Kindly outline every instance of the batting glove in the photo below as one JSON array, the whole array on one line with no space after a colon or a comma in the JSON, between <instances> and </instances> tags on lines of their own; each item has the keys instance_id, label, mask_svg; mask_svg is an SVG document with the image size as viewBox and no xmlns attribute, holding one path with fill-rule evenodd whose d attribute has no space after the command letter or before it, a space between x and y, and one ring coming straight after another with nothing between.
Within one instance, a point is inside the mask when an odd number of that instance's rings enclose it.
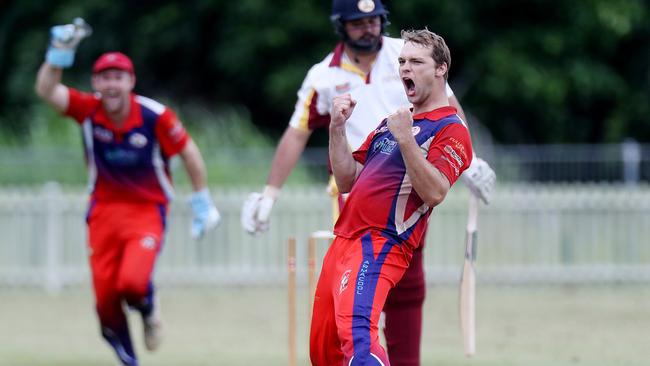
<instances>
[{"instance_id":1,"label":"batting glove","mask_svg":"<svg viewBox=\"0 0 650 366\"><path fill-rule=\"evenodd\" d=\"M77 46L82 39L91 35L92 31L91 27L81 18L75 18L72 24L61 25L53 26L50 30L50 44L46 56L46 60L50 65L62 68L70 67L73 63Z\"/></svg>"},{"instance_id":2,"label":"batting glove","mask_svg":"<svg viewBox=\"0 0 650 366\"><path fill-rule=\"evenodd\" d=\"M193 213L193 217L190 234L192 239L197 240L201 238L206 232L217 227L221 220L221 216L213 203L208 189L205 188L192 194L190 200L190 205Z\"/></svg>"},{"instance_id":3,"label":"batting glove","mask_svg":"<svg viewBox=\"0 0 650 366\"><path fill-rule=\"evenodd\" d=\"M241 221L243 229L251 235L256 235L267 231L269 228L270 215L274 204L280 191L278 188L270 186L266 186L262 194L255 192L250 194L242 207Z\"/></svg>"},{"instance_id":4,"label":"batting glove","mask_svg":"<svg viewBox=\"0 0 650 366\"><path fill-rule=\"evenodd\" d=\"M470 165L463 173L461 176L463 182L477 198L481 199L485 204L489 204L492 191L496 181L496 174L488 164L487 162L475 156Z\"/></svg>"}]
</instances>

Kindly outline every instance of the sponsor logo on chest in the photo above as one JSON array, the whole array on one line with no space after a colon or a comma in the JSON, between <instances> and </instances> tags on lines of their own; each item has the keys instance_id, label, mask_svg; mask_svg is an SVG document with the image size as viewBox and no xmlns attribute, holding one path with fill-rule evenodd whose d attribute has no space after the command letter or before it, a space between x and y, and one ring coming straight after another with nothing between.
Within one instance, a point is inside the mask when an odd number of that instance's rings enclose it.
<instances>
[{"instance_id":1,"label":"sponsor logo on chest","mask_svg":"<svg viewBox=\"0 0 650 366\"><path fill-rule=\"evenodd\" d=\"M97 140L104 143L109 143L113 141L114 140L114 136L113 132L100 126L94 126L93 131L93 137Z\"/></svg>"},{"instance_id":2,"label":"sponsor logo on chest","mask_svg":"<svg viewBox=\"0 0 650 366\"><path fill-rule=\"evenodd\" d=\"M375 142L373 147L373 151L375 151L379 150L380 153L389 155L396 149L398 145L396 141L391 140L387 138L383 138L382 140Z\"/></svg>"}]
</instances>

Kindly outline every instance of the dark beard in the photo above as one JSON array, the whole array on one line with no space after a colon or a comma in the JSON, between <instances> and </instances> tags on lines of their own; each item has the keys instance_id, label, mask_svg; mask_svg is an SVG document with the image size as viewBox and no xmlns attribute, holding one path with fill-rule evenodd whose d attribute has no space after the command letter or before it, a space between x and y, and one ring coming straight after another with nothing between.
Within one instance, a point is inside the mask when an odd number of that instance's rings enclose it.
<instances>
[{"instance_id":1,"label":"dark beard","mask_svg":"<svg viewBox=\"0 0 650 366\"><path fill-rule=\"evenodd\" d=\"M348 39L345 42L348 46L358 53L365 54L375 52L379 50L381 46L380 37L373 36L371 37L367 37L361 38L355 41Z\"/></svg>"}]
</instances>

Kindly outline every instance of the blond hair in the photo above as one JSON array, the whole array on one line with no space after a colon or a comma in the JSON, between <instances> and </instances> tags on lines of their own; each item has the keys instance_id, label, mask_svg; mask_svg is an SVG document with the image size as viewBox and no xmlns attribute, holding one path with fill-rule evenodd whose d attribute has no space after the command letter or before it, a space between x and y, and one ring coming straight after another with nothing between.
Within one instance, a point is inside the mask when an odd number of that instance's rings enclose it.
<instances>
[{"instance_id":1,"label":"blond hair","mask_svg":"<svg viewBox=\"0 0 650 366\"><path fill-rule=\"evenodd\" d=\"M401 30L401 37L405 43L408 42L414 43L432 49L431 55L436 64L440 65L444 63L447 65L447 71L443 77L447 80L451 62L451 58L449 49L444 39L436 33L432 32L426 28L419 30Z\"/></svg>"}]
</instances>

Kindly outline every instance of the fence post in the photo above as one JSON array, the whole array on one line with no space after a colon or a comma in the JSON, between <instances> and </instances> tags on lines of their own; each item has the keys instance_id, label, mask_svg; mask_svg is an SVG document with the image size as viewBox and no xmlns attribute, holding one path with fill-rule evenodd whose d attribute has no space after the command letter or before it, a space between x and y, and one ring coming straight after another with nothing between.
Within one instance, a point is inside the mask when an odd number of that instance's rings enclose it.
<instances>
[{"instance_id":1,"label":"fence post","mask_svg":"<svg viewBox=\"0 0 650 366\"><path fill-rule=\"evenodd\" d=\"M639 181L640 177L641 149L640 144L632 138L627 138L621 145L621 151L623 163L623 180L626 185L637 185Z\"/></svg>"},{"instance_id":2,"label":"fence post","mask_svg":"<svg viewBox=\"0 0 650 366\"><path fill-rule=\"evenodd\" d=\"M60 198L61 194L61 190L58 182L48 182L44 184L42 191L44 213L45 223L44 231L45 255L44 288L51 293L58 293L62 287L61 268L60 264L62 243L61 242L61 217L60 219L61 210L59 206L62 202Z\"/></svg>"}]
</instances>

